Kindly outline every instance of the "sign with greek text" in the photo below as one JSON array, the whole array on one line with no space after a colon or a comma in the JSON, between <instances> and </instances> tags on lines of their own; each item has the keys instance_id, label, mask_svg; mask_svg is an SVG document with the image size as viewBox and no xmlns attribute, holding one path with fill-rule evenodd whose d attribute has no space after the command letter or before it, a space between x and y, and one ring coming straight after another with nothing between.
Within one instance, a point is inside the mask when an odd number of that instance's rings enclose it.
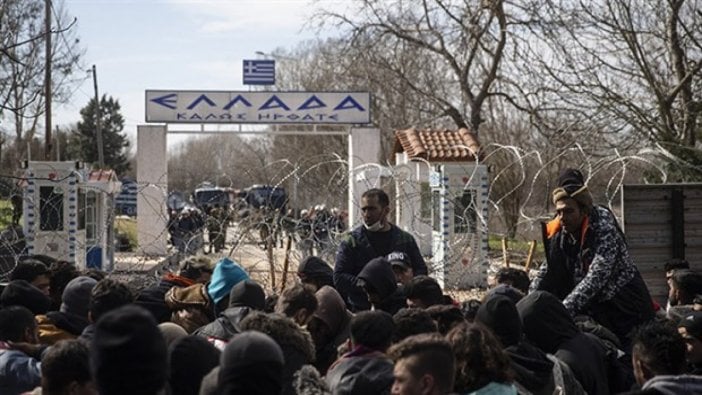
<instances>
[{"instance_id":1,"label":"sign with greek text","mask_svg":"<svg viewBox=\"0 0 702 395\"><path fill-rule=\"evenodd\" d=\"M298 124L370 124L370 93L366 92L255 92L233 91L190 91L146 90L146 122L171 123L220 124Z\"/></svg>"}]
</instances>

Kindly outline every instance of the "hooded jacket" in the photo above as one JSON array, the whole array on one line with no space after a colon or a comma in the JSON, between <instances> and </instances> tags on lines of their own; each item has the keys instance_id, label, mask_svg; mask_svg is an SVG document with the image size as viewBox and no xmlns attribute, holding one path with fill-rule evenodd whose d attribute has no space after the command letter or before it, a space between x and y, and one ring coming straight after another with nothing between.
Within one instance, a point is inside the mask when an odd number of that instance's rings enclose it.
<instances>
[{"instance_id":1,"label":"hooded jacket","mask_svg":"<svg viewBox=\"0 0 702 395\"><path fill-rule=\"evenodd\" d=\"M265 295L263 289L256 283L250 280L245 280L234 286L230 294L230 303L228 308L222 312L218 318L213 322L202 327L193 332L194 335L200 336L205 338L216 345L220 346L228 342L233 336L241 331L239 324L251 311L258 310L263 310L265 303Z\"/></svg>"},{"instance_id":2,"label":"hooded jacket","mask_svg":"<svg viewBox=\"0 0 702 395\"><path fill-rule=\"evenodd\" d=\"M614 300L616 312L608 312L620 322L602 323L606 326L618 325L622 328L613 328L621 340L635 326L653 318L654 314L650 295L640 275L629 254L624 235L611 211L601 206L594 206L583 222L580 239L573 243L570 236L560 226L558 218L547 224L547 258L530 286L530 291L539 290L549 291L561 299L571 316L585 313L595 305Z\"/></svg>"},{"instance_id":3,"label":"hooded jacket","mask_svg":"<svg viewBox=\"0 0 702 395\"><path fill-rule=\"evenodd\" d=\"M88 308L91 292L97 283L95 279L85 276L81 276L75 278L68 283L62 295L62 302L60 307L60 311L49 312L45 315L41 315L36 317L38 325L40 342L44 344L53 344L60 340L74 339L80 336L85 329L90 323L88 320Z\"/></svg>"},{"instance_id":4,"label":"hooded jacket","mask_svg":"<svg viewBox=\"0 0 702 395\"><path fill-rule=\"evenodd\" d=\"M305 278L317 280L320 284L324 285L333 286L333 270L325 261L318 257L314 256L309 256L302 261L298 267L297 273Z\"/></svg>"},{"instance_id":5,"label":"hooded jacket","mask_svg":"<svg viewBox=\"0 0 702 395\"><path fill-rule=\"evenodd\" d=\"M608 378L606 370L606 358L605 351L602 347L579 330L563 304L552 294L542 291L536 291L526 296L516 305L522 320L523 329L527 338L544 352L553 354L568 365L573 372L585 391L590 394L609 394Z\"/></svg>"},{"instance_id":6,"label":"hooded jacket","mask_svg":"<svg viewBox=\"0 0 702 395\"><path fill-rule=\"evenodd\" d=\"M381 310L393 315L402 308L407 307L405 295L401 287L398 288L395 276L390 263L383 258L374 258L364 267L356 278L365 282L378 292L381 302L372 306L376 309Z\"/></svg>"},{"instance_id":7,"label":"hooded jacket","mask_svg":"<svg viewBox=\"0 0 702 395\"><path fill-rule=\"evenodd\" d=\"M314 345L310 334L305 330L300 327L291 319L282 315L276 314L267 314L255 312L250 314L241 322L240 326L243 331L258 331L266 334L272 338L280 347L284 356L285 364L282 374L282 381L283 389L282 394L287 395L294 395L293 381L294 375L301 367L314 361L315 355ZM233 343L238 341L236 335L229 343Z\"/></svg>"},{"instance_id":8,"label":"hooded jacket","mask_svg":"<svg viewBox=\"0 0 702 395\"><path fill-rule=\"evenodd\" d=\"M166 293L173 287L187 287L193 285L194 281L185 277L179 276L172 273L166 273L156 286L143 289L136 298L135 304L147 309L154 317L158 323L168 322L171 317L171 309L166 305L165 298Z\"/></svg>"},{"instance_id":9,"label":"hooded jacket","mask_svg":"<svg viewBox=\"0 0 702 395\"><path fill-rule=\"evenodd\" d=\"M378 257L383 257L394 251L405 253L411 260L414 275L428 274L426 264L413 236L390 223L391 241L382 252L374 250L367 237L367 232L363 226L359 226L345 236L338 247L333 274L335 287L349 307L353 311L368 310L370 306L364 293L356 284L356 277L371 259Z\"/></svg>"},{"instance_id":10,"label":"hooded jacket","mask_svg":"<svg viewBox=\"0 0 702 395\"><path fill-rule=\"evenodd\" d=\"M215 316L214 311L214 304L207 293L207 289L206 284L195 284L186 288L173 287L166 293L165 300L166 304L172 311L171 321L181 326L189 333L193 333L196 329L213 321Z\"/></svg>"},{"instance_id":11,"label":"hooded jacket","mask_svg":"<svg viewBox=\"0 0 702 395\"><path fill-rule=\"evenodd\" d=\"M328 326L333 337L329 343L316 348L316 357L315 366L321 374L325 374L330 365L337 359L337 348L349 338L350 334L350 323L352 315L346 308L345 304L338 292L333 288L328 286L324 286L315 293L318 303L318 307L313 315Z\"/></svg>"},{"instance_id":12,"label":"hooded jacket","mask_svg":"<svg viewBox=\"0 0 702 395\"><path fill-rule=\"evenodd\" d=\"M509 355L512 367L515 373L515 381L533 394L553 394L555 387L553 372L554 363L548 359L544 352L522 341L522 331L521 320L515 304L509 297L497 294L491 294L481 305L477 312L475 320L491 329L505 348L505 352Z\"/></svg>"}]
</instances>

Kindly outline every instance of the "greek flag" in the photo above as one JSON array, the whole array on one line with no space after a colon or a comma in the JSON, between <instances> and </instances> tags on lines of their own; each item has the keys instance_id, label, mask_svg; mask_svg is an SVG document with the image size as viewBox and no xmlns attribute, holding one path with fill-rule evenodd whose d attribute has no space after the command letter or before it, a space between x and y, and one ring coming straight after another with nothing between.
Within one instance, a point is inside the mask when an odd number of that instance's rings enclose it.
<instances>
[{"instance_id":1,"label":"greek flag","mask_svg":"<svg viewBox=\"0 0 702 395\"><path fill-rule=\"evenodd\" d=\"M275 60L243 60L243 84L248 85L275 85Z\"/></svg>"}]
</instances>

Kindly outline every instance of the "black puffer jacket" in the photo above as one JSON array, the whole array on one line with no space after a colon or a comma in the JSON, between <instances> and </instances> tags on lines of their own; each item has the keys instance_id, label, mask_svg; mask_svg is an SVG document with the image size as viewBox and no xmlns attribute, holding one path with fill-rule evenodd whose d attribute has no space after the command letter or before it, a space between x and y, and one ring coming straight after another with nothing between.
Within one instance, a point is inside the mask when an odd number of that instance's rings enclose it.
<instances>
[{"instance_id":1,"label":"black puffer jacket","mask_svg":"<svg viewBox=\"0 0 702 395\"><path fill-rule=\"evenodd\" d=\"M369 394L389 394L394 380L393 371L393 362L382 353L377 352L365 355L343 358L332 367L327 374L326 378L326 382L332 394L362 395Z\"/></svg>"},{"instance_id":2,"label":"black puffer jacket","mask_svg":"<svg viewBox=\"0 0 702 395\"><path fill-rule=\"evenodd\" d=\"M218 343L215 341L227 342L235 335L241 332L239 325L242 320L253 310L247 307L230 307L221 313L219 317L215 321L200 328L193 332L193 335L201 336L214 343Z\"/></svg>"}]
</instances>

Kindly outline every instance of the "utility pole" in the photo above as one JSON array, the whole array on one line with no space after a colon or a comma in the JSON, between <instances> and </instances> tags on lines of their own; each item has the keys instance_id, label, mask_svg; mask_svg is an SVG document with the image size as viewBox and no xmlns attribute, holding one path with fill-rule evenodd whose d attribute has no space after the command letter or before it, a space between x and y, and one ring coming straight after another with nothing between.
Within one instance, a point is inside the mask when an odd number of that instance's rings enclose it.
<instances>
[{"instance_id":1,"label":"utility pole","mask_svg":"<svg viewBox=\"0 0 702 395\"><path fill-rule=\"evenodd\" d=\"M44 156L45 160L51 160L52 140L52 125L51 112L52 92L51 83L52 79L51 70L52 57L51 50L51 0L45 0L45 78L44 82L45 86L45 141Z\"/></svg>"},{"instance_id":2,"label":"utility pole","mask_svg":"<svg viewBox=\"0 0 702 395\"><path fill-rule=\"evenodd\" d=\"M94 84L95 97L96 107L96 130L97 144L98 158L99 168L104 169L103 135L102 137L101 120L101 111L97 80L96 67L94 64L92 67L92 72Z\"/></svg>"}]
</instances>

